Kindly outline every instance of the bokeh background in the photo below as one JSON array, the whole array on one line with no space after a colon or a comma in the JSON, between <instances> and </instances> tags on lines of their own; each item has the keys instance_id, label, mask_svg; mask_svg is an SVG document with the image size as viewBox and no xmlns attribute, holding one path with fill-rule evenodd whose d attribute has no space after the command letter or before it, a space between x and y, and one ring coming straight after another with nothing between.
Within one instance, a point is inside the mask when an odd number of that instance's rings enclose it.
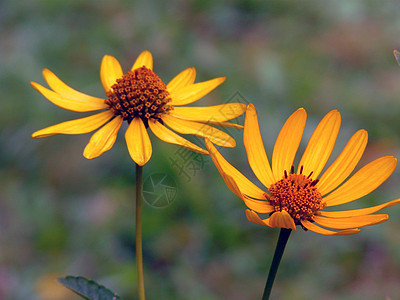
<instances>
[{"instance_id":1,"label":"bokeh background","mask_svg":"<svg viewBox=\"0 0 400 300\"><path fill-rule=\"evenodd\" d=\"M399 156L400 132L400 69L392 54L392 49L400 46L400 5L398 1L243 0L217 2L209 0L185 1L25 0L1 0L0 5L0 80L1 98L0 123L0 299L15 300L38 299L61 300L77 298L53 279L65 275L82 275L95 280L117 292L125 299L137 299L134 234L134 165L130 158L121 132L113 149L95 160L86 160L81 154L91 135L61 136L38 140L31 140L32 132L50 125L82 116L56 107L29 86L30 80L45 84L41 74L42 68L49 68L68 84L82 92L101 97L105 95L99 80L99 67L103 55L110 54L118 58L124 69L128 70L142 50L150 50L154 56L156 73L167 82L180 71L190 66L197 68L198 81L227 75L226 82L198 103L205 106L232 101L253 102L259 112L261 130L269 157L279 130L288 116L300 106L308 111L308 121L302 144L303 149L317 123L329 110L338 109L342 114L342 127L332 158L336 157L352 134L361 127L369 131L369 143L359 167L383 155ZM144 204L144 249L145 281L148 299L260 299L279 231L262 227L246 221L244 204L227 189L209 157L188 157L177 151L178 147L160 142L152 136L154 155L144 169L144 179L159 173L168 175L172 189L171 203L162 207ZM390 216L389 222L363 229L358 235L346 237L327 237L299 230L290 237L273 290L273 299L400 299L400 206L386 209ZM370 195L342 208L360 208L374 205L400 197L398 168L390 179ZM248 166L240 130L230 130L239 145L235 148L221 150L225 157L252 179L256 180Z\"/></svg>"}]
</instances>

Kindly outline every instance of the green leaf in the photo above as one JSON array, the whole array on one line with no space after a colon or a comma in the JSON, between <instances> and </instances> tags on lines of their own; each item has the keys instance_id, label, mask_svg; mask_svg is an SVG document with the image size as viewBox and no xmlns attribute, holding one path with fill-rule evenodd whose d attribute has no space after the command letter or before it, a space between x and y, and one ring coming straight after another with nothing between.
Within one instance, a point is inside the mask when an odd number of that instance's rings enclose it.
<instances>
[{"instance_id":1,"label":"green leaf","mask_svg":"<svg viewBox=\"0 0 400 300\"><path fill-rule=\"evenodd\" d=\"M77 294L88 300L120 300L120 297L105 287L92 280L89 280L83 277L79 276L75 277L76 276L65 276L67 277L57 279L59 282Z\"/></svg>"}]
</instances>

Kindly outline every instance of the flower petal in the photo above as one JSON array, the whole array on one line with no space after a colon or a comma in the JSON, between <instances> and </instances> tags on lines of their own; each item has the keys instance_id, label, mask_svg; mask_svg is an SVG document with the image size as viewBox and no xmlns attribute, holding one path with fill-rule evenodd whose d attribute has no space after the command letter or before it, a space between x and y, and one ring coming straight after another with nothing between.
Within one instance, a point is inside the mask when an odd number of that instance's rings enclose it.
<instances>
[{"instance_id":1,"label":"flower petal","mask_svg":"<svg viewBox=\"0 0 400 300\"><path fill-rule=\"evenodd\" d=\"M221 173L222 176L229 189L244 201L247 207L257 212L258 213L269 213L273 211L274 209L268 202L265 198L265 200L258 200L252 199L243 194L242 193L233 178L225 173Z\"/></svg>"},{"instance_id":2,"label":"flower petal","mask_svg":"<svg viewBox=\"0 0 400 300\"><path fill-rule=\"evenodd\" d=\"M192 134L201 137L205 137L209 138L211 142L218 145L231 148L236 146L236 142L231 136L224 132L218 129L208 125L191 121L184 120L177 118L171 116L166 114L161 117L165 124L172 128L174 130L182 134Z\"/></svg>"},{"instance_id":3,"label":"flower petal","mask_svg":"<svg viewBox=\"0 0 400 300\"><path fill-rule=\"evenodd\" d=\"M133 65L131 69L132 71L143 66L151 70L153 70L153 59L152 55L149 51L145 50L140 54Z\"/></svg>"},{"instance_id":4,"label":"flower petal","mask_svg":"<svg viewBox=\"0 0 400 300\"><path fill-rule=\"evenodd\" d=\"M339 156L334 162L324 173L321 177L319 182L317 183L317 187L321 195L325 195L334 189L339 185L349 176L356 166L361 158L367 144L368 136L367 132L364 130L358 130L352 137L349 141L344 149Z\"/></svg>"},{"instance_id":5,"label":"flower petal","mask_svg":"<svg viewBox=\"0 0 400 300\"><path fill-rule=\"evenodd\" d=\"M241 115L246 111L246 105L243 103L229 103L220 105L205 107L174 107L174 109L170 111L171 115L179 118L193 121L212 122L220 122L230 120L236 118Z\"/></svg>"},{"instance_id":6,"label":"flower petal","mask_svg":"<svg viewBox=\"0 0 400 300\"><path fill-rule=\"evenodd\" d=\"M64 109L72 111L80 112L84 112L97 110L109 107L103 102L99 103L94 101L89 101L81 99L66 98L46 88L41 85L31 81L31 86L45 97L54 104Z\"/></svg>"},{"instance_id":7,"label":"flower petal","mask_svg":"<svg viewBox=\"0 0 400 300\"><path fill-rule=\"evenodd\" d=\"M167 86L167 89L169 93L173 93L175 91L188 85L190 85L194 83L196 76L196 71L194 67L193 67L185 69L181 72L170 81Z\"/></svg>"},{"instance_id":8,"label":"flower petal","mask_svg":"<svg viewBox=\"0 0 400 300\"><path fill-rule=\"evenodd\" d=\"M220 77L211 80L194 84L189 85L179 89L171 93L171 105L183 105L187 104L192 103L198 100L209 93L225 81L225 77Z\"/></svg>"},{"instance_id":9,"label":"flower petal","mask_svg":"<svg viewBox=\"0 0 400 300\"><path fill-rule=\"evenodd\" d=\"M239 129L243 129L245 127L242 125L230 122L222 122L206 121L208 122L204 122L204 123L212 125L224 127L229 128Z\"/></svg>"},{"instance_id":10,"label":"flower petal","mask_svg":"<svg viewBox=\"0 0 400 300\"><path fill-rule=\"evenodd\" d=\"M52 72L48 69L43 69L43 75L46 81L53 91L63 97L80 102L84 102L86 106L91 106L93 110L106 108L109 106L105 102L105 100L100 98L90 96L80 92L73 89L67 85L62 81ZM87 109L83 111L88 111Z\"/></svg>"},{"instance_id":11,"label":"flower petal","mask_svg":"<svg viewBox=\"0 0 400 300\"><path fill-rule=\"evenodd\" d=\"M324 235L329 235L338 236L355 234L361 231L359 230L361 229L356 228L339 231L337 232L324 229L318 226L313 223L306 220L301 220L302 225L306 228L314 232Z\"/></svg>"},{"instance_id":12,"label":"flower petal","mask_svg":"<svg viewBox=\"0 0 400 300\"><path fill-rule=\"evenodd\" d=\"M126 129L125 137L129 153L131 157L138 165L142 166L146 164L150 158L152 154L152 147L151 142L146 129L142 120L138 117L133 119L129 125L127 131Z\"/></svg>"},{"instance_id":13,"label":"flower petal","mask_svg":"<svg viewBox=\"0 0 400 300\"><path fill-rule=\"evenodd\" d=\"M251 210L247 209L246 212L246 216L249 221L260 225L267 226L271 227L271 225L269 223L270 218L262 220L258 215L258 214Z\"/></svg>"},{"instance_id":14,"label":"flower petal","mask_svg":"<svg viewBox=\"0 0 400 300\"><path fill-rule=\"evenodd\" d=\"M243 197L243 195L233 178L225 173L222 172L221 175L222 176L224 181L229 189L230 190L236 195L241 198ZM218 165L217 169L220 169L220 166Z\"/></svg>"},{"instance_id":15,"label":"flower petal","mask_svg":"<svg viewBox=\"0 0 400 300\"><path fill-rule=\"evenodd\" d=\"M177 144L175 145L181 146L192 151L202 154L208 154L208 152L200 147L192 143L180 136L170 130L157 121L153 121L149 120L149 126L153 133L160 139L168 143Z\"/></svg>"},{"instance_id":16,"label":"flower petal","mask_svg":"<svg viewBox=\"0 0 400 300\"><path fill-rule=\"evenodd\" d=\"M284 175L284 171L286 170L289 172L292 165L301 140L306 122L307 115L305 110L302 108L300 108L288 118L280 132L274 147L272 158L272 168L275 179L281 179Z\"/></svg>"},{"instance_id":17,"label":"flower petal","mask_svg":"<svg viewBox=\"0 0 400 300\"><path fill-rule=\"evenodd\" d=\"M289 213L284 210L273 213L269 219L269 223L271 227L276 227L290 229L296 230L296 226L292 217L291 217Z\"/></svg>"},{"instance_id":18,"label":"flower petal","mask_svg":"<svg viewBox=\"0 0 400 300\"><path fill-rule=\"evenodd\" d=\"M101 155L105 152L111 149L114 144L117 137L118 132L121 126L123 119L119 116L112 120L100 129L94 134L92 136L89 142L85 148L83 153L84 157L88 159L92 159L97 157Z\"/></svg>"},{"instance_id":19,"label":"flower petal","mask_svg":"<svg viewBox=\"0 0 400 300\"><path fill-rule=\"evenodd\" d=\"M332 206L347 203L360 198L376 189L379 186L392 174L396 167L397 159L391 156L386 156L375 160L365 166L356 173L348 180L344 184L324 198L322 200L326 202L326 206Z\"/></svg>"},{"instance_id":20,"label":"flower petal","mask_svg":"<svg viewBox=\"0 0 400 300\"><path fill-rule=\"evenodd\" d=\"M69 121L57 124L43 129L36 132L32 134L32 138L41 138L50 136L58 134L81 134L90 132L98 128L104 124L114 116L112 112L108 110L104 112L87 117Z\"/></svg>"},{"instance_id":21,"label":"flower petal","mask_svg":"<svg viewBox=\"0 0 400 300\"><path fill-rule=\"evenodd\" d=\"M241 192L242 193L252 198L259 199L265 199L264 192L255 185L250 181L227 161L224 158L217 150L213 144L207 139L205 139L206 146L208 150L213 161L221 175L226 174L233 178Z\"/></svg>"},{"instance_id":22,"label":"flower petal","mask_svg":"<svg viewBox=\"0 0 400 300\"><path fill-rule=\"evenodd\" d=\"M388 220L389 218L387 214L379 214L375 215L367 215L350 217L342 218L330 218L318 216L314 216L314 221L318 224L325 227L337 229L346 229L360 227L368 226L378 224Z\"/></svg>"},{"instance_id":23,"label":"flower petal","mask_svg":"<svg viewBox=\"0 0 400 300\"><path fill-rule=\"evenodd\" d=\"M321 121L315 130L310 139L299 165L298 172L303 165L303 174L306 176L313 172L312 178L316 179L324 167L332 151L340 128L341 118L340 114L337 110L333 110L326 115Z\"/></svg>"},{"instance_id":24,"label":"flower petal","mask_svg":"<svg viewBox=\"0 0 400 300\"><path fill-rule=\"evenodd\" d=\"M274 210L273 206L269 205L267 200L258 200L250 198L247 196L243 194L242 195L242 199L245 203L247 207L257 212L258 213L269 213L273 211L275 211Z\"/></svg>"},{"instance_id":25,"label":"flower petal","mask_svg":"<svg viewBox=\"0 0 400 300\"><path fill-rule=\"evenodd\" d=\"M103 87L107 93L111 88L111 86L115 84L117 79L123 76L123 72L121 67L117 59L114 57L110 55L105 55L103 58L101 63L100 76Z\"/></svg>"},{"instance_id":26,"label":"flower petal","mask_svg":"<svg viewBox=\"0 0 400 300\"><path fill-rule=\"evenodd\" d=\"M248 160L251 167L254 173L264 186L268 188L272 184L276 182L269 163L262 140L259 128L257 114L253 104L249 104L247 108L245 120L245 125L244 129L243 140L247 154Z\"/></svg>"},{"instance_id":27,"label":"flower petal","mask_svg":"<svg viewBox=\"0 0 400 300\"><path fill-rule=\"evenodd\" d=\"M351 210L343 211L318 211L318 215L331 218L338 218L351 217L365 215L371 214L376 212L384 208L390 207L395 205L400 204L400 199L397 199L383 204L371 207L360 209Z\"/></svg>"}]
</instances>

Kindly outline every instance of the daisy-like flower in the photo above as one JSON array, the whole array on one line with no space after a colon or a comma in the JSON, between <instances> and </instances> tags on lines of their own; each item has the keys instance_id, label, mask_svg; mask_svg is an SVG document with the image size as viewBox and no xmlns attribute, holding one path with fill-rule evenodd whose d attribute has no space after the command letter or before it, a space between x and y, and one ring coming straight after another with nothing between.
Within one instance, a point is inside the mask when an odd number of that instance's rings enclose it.
<instances>
[{"instance_id":1,"label":"daisy-like flower","mask_svg":"<svg viewBox=\"0 0 400 300\"><path fill-rule=\"evenodd\" d=\"M206 144L213 161L230 190L242 199L248 208L246 214L249 221L265 226L291 229L296 230L297 225L323 235L345 235L359 233L359 227L378 224L389 219L387 214L372 214L384 208L395 205L400 203L400 199L372 207L345 211L331 211L326 208L354 201L370 193L383 183L392 173L395 169L397 161L393 156L385 156L375 160L365 166L344 182L354 169L362 156L367 143L367 133L364 129L357 131L351 138L339 156L321 176L320 175L332 152L339 131L341 120L340 112L334 110L328 113L321 121L312 135L296 170L292 165L301 140L306 121L306 111L301 108L291 115L282 128L275 144L272 157L272 168L267 157L260 133L256 111L251 103L247 109L243 137L249 163L253 171L262 184L267 188L268 192L261 189L251 182L223 158L210 141L206 139ZM263 219L258 214L270 214L269 218ZM342 229L334 232L325 228Z\"/></svg>"},{"instance_id":2,"label":"daisy-like flower","mask_svg":"<svg viewBox=\"0 0 400 300\"><path fill-rule=\"evenodd\" d=\"M181 72L166 85L153 71L153 59L150 51L143 51L133 65L130 71L124 74L119 63L113 56L107 55L102 59L100 74L101 82L105 90L105 99L87 95L77 91L68 86L48 69L43 69L43 75L51 90L31 81L32 86L45 97L59 107L76 112L104 110L94 115L54 125L33 133L32 138L40 138L60 134L83 134L99 129L92 136L82 155L89 159L95 158L112 148L123 120L129 124L125 134L126 143L131 157L138 165L143 166L150 158L152 154L152 147L147 128L151 129L155 136L166 142L178 145L202 154L209 154L206 150L190 142L172 131L209 138L215 144L226 147L235 147L235 140L226 133L209 125L214 125L226 127L243 127L233 123L225 122L243 114L247 105L239 103L230 103L207 107L184 107L184 105L195 102L224 82L225 77L216 78L205 82L195 83L196 72L195 68L189 68ZM173 130L168 129L166 125Z\"/></svg>"}]
</instances>

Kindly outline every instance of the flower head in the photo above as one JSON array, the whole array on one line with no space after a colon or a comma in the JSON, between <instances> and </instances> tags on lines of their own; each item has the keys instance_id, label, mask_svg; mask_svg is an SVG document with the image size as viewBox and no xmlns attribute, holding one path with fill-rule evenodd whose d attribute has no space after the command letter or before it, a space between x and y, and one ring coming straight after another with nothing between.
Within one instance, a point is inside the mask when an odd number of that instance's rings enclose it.
<instances>
[{"instance_id":1,"label":"flower head","mask_svg":"<svg viewBox=\"0 0 400 300\"><path fill-rule=\"evenodd\" d=\"M102 59L100 74L101 82L105 90L105 98L99 98L90 96L77 91L66 85L53 73L47 69L43 69L43 75L51 90L31 81L32 86L54 104L65 109L78 112L85 112L99 110L103 111L91 116L61 123L35 132L31 137L40 138L60 134L81 134L90 132L98 129L92 136L83 153L86 158L90 159L95 158L112 148L122 123L126 121L129 125L125 135L127 146L132 159L139 165L143 165L150 159L152 152L152 145L147 131L147 127L160 139L166 142L178 145L202 154L209 154L206 150L190 142L169 129L165 125L182 134L191 134L201 137L206 137L216 144L225 147L235 147L235 140L226 133L210 125L242 128L242 126L233 123L225 122L243 114L246 108L245 104L237 103L230 103L207 107L184 107L184 105L195 102L224 82L225 77L216 78L205 82L195 83L196 72L194 68L189 68L181 72L166 85L153 71L153 59L150 52L144 51L139 56L130 70L124 74L119 63L113 56L107 55Z\"/></svg>"},{"instance_id":2,"label":"flower head","mask_svg":"<svg viewBox=\"0 0 400 300\"><path fill-rule=\"evenodd\" d=\"M361 158L367 143L367 133L364 129L357 131L351 138L341 153L325 172L320 176L331 154L339 131L341 120L340 112L334 110L328 113L320 122L311 137L296 171L293 162L301 140L306 121L306 111L301 108L291 115L282 128L275 144L272 157L272 168L267 157L261 137L255 108L251 103L247 109L243 137L249 163L253 171L262 184L269 190L266 192L256 186L223 158L210 141L206 139L206 146L216 166L230 190L242 199L247 206L246 215L249 221L266 226L292 229L296 230L297 225L315 232L326 235L345 235L358 233L361 227L381 223L388 219L387 214L372 214L384 208L395 205L400 203L400 199L395 200L379 205L367 208L343 211L328 211L327 207L343 204L356 200L370 193L383 183L392 173L395 169L397 161L393 156L382 157L373 161L365 166L344 182L354 169ZM262 219L259 214L270 213L269 218ZM343 230L335 231L326 229L319 226Z\"/></svg>"}]
</instances>

